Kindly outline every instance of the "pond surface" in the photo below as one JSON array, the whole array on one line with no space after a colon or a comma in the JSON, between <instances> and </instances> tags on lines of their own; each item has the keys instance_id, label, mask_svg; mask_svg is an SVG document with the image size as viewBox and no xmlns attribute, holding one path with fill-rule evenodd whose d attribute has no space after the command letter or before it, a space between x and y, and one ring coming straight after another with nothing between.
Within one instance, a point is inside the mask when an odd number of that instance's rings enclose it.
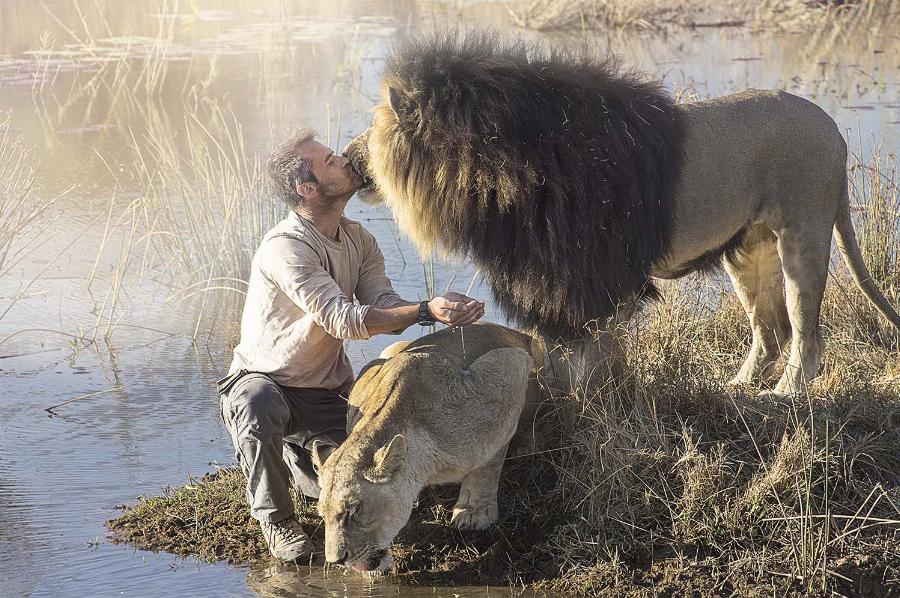
<instances>
[{"instance_id":1,"label":"pond surface","mask_svg":"<svg viewBox=\"0 0 900 598\"><path fill-rule=\"evenodd\" d=\"M0 586L4 595L67 596L127 594L138 595L504 595L508 590L477 588L410 588L315 570L251 568L204 564L109 543L103 522L117 516L117 507L233 462L231 446L219 419L213 383L227 367L237 331L240 295L227 289L192 296L184 290L207 276L172 275L173 268L129 237L128 205L148 192L135 149L170 140L182 153L197 105L221 107L240 127L242 152L261 157L294 126L312 125L337 147L363 128L378 94L378 72L391 43L409 34L452 26L492 25L511 30L503 4L470 2L306 0L298 1L200 0L180 3L151 0L85 2L8 0L0 4L0 114L11 110L11 124L39 164L33 199L62 196L43 223L46 227L29 255L0 277L0 544ZM895 49L859 40L839 46L812 42L807 35L740 29L677 29L664 32L550 34L557 43L582 39L663 80L669 89L686 97L708 97L751 87L780 87L817 101L846 129L865 157L881 144L883 154L897 149L900 120L900 57ZM352 200L347 215L362 221L378 238L398 293L412 300L449 287L488 299L488 290L469 264L422 263L386 213ZM397 337L384 336L347 345L357 370ZM118 266L131 246L133 265L125 274ZM129 68L120 86L111 68ZM489 302L487 320L504 321ZM193 195L173 199L178 212ZM50 415L45 409L77 397ZM252 238L247 238L244 256L252 252Z\"/></svg>"}]
</instances>

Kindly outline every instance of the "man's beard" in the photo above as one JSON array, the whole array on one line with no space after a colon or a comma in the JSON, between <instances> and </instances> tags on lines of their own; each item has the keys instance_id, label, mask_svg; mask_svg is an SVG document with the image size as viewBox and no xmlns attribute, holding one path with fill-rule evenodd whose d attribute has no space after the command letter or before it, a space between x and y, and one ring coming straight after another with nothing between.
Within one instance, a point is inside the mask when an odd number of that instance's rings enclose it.
<instances>
[{"instance_id":1,"label":"man's beard","mask_svg":"<svg viewBox=\"0 0 900 598\"><path fill-rule=\"evenodd\" d=\"M339 186L336 184L320 188L324 200L329 205L336 203L351 195L361 188L362 184L362 179L356 172L351 169L348 173L348 185L342 186L344 191L339 191Z\"/></svg>"}]
</instances>

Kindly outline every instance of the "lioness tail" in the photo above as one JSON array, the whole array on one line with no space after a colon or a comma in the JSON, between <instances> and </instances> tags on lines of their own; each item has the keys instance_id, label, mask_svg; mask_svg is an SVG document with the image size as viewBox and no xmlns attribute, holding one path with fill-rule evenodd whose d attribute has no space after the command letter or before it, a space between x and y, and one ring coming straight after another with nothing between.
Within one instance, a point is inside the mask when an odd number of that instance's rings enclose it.
<instances>
[{"instance_id":1,"label":"lioness tail","mask_svg":"<svg viewBox=\"0 0 900 598\"><path fill-rule=\"evenodd\" d=\"M874 305L882 315L892 323L894 327L900 330L900 317L874 282L863 259L852 224L849 203L845 189L845 197L844 206L839 210L834 228L838 248L854 280L862 292Z\"/></svg>"}]
</instances>

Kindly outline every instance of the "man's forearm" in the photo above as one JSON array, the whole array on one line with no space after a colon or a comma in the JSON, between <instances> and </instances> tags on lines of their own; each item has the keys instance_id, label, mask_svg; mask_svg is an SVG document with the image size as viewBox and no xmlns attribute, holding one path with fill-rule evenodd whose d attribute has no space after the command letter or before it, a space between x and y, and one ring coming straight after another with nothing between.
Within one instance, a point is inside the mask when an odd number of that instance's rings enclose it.
<instances>
[{"instance_id":1,"label":"man's forearm","mask_svg":"<svg viewBox=\"0 0 900 598\"><path fill-rule=\"evenodd\" d=\"M462 326L474 323L484 314L484 304L459 293L448 292L441 296L432 298L428 303L429 314L436 320L448 326ZM374 306L370 307L363 321L370 336L388 332L401 332L418 321L418 303L405 301L399 306L378 308Z\"/></svg>"},{"instance_id":2,"label":"man's forearm","mask_svg":"<svg viewBox=\"0 0 900 598\"><path fill-rule=\"evenodd\" d=\"M401 305L387 308L370 307L364 319L364 323L370 336L391 332L398 332L404 330L418 321L418 303L405 302Z\"/></svg>"}]
</instances>

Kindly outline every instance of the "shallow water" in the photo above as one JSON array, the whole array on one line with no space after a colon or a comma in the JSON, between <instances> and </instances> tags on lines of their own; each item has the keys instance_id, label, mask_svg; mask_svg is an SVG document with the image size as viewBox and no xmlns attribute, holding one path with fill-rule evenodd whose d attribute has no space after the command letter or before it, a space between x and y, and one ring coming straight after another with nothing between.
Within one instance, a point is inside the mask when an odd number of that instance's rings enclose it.
<instances>
[{"instance_id":1,"label":"shallow water","mask_svg":"<svg viewBox=\"0 0 900 598\"><path fill-rule=\"evenodd\" d=\"M389 582L293 568L259 569L204 564L109 543L103 522L116 516L116 507L234 461L218 415L212 382L226 369L236 332L237 311L233 295L223 294L204 306L202 332L191 342L201 301L164 302L173 292L159 276L131 277L123 284L108 339L102 332L89 344L67 337L94 326L115 273L122 237L116 228L102 252L91 288L86 287L104 232L104 215L116 188L115 214L143 191L130 148L150 136L183 140L186 88L203 82L208 95L227 105L241 125L247 152L264 154L291 127L310 123L338 146L364 127L377 93L378 68L392 41L406 34L453 25L492 24L508 28L504 8L496 3L391 1L366 2L199 0L193 3L100 0L79 5L63 0L38 4L17 0L0 3L0 113L12 109L12 124L42 162L35 193L51 197L77 184L61 201L39 248L0 280L0 314L20 295L0 322L0 585L3 595L204 595L208 594L315 595L500 595L503 588L398 588ZM882 141L886 150L896 150L900 111L900 57L863 41L838 48L812 45L807 36L729 29L697 29L661 33L587 34L591 43L662 79L671 90L703 97L754 87L781 87L815 100L861 143L863 154ZM153 41L160 27L171 25L173 41L164 48L168 81L153 96L130 103L100 87L95 94L72 98L72 87L90 84L93 73L125 51L137 60L158 50ZM363 221L379 240L397 290L408 299L427 295L425 267L385 213L352 201L347 215ZM472 294L488 299L488 292L468 264L435 265L435 288L465 291L475 278ZM347 346L356 369L397 338L384 336ZM52 418L44 408L99 391L61 407ZM54 51L44 51L47 31L57 40ZM487 319L503 321L489 302ZM554 42L582 36L549 35Z\"/></svg>"}]
</instances>

